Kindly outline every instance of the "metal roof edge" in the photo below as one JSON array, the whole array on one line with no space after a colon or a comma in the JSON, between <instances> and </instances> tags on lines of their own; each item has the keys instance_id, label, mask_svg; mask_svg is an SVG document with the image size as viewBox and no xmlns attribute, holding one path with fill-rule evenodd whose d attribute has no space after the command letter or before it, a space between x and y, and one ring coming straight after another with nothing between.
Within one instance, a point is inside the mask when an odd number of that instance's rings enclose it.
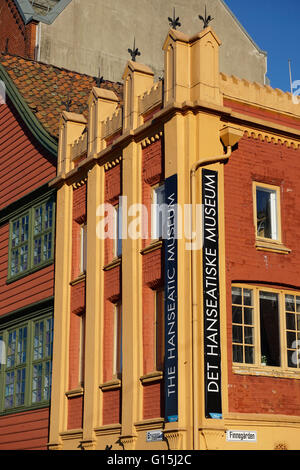
<instances>
[{"instance_id":1,"label":"metal roof edge","mask_svg":"<svg viewBox=\"0 0 300 470\"><path fill-rule=\"evenodd\" d=\"M27 24L33 20L47 24L52 24L59 15L68 5L72 0L60 0L47 15L38 15L33 8L29 1L30 0L14 0L15 3L22 17L25 24Z\"/></svg>"},{"instance_id":2,"label":"metal roof edge","mask_svg":"<svg viewBox=\"0 0 300 470\"><path fill-rule=\"evenodd\" d=\"M260 53L266 56L267 58L267 51L262 50L255 42L253 39L242 25L235 15L228 6L225 2L224 0L220 0L221 3L232 17L235 21L242 31L248 38L252 43L258 51Z\"/></svg>"},{"instance_id":3,"label":"metal roof edge","mask_svg":"<svg viewBox=\"0 0 300 470\"><path fill-rule=\"evenodd\" d=\"M47 24L52 24L55 20L69 4L73 0L60 0L54 8L46 15L45 16L34 14L33 19L40 22Z\"/></svg>"},{"instance_id":4,"label":"metal roof edge","mask_svg":"<svg viewBox=\"0 0 300 470\"><path fill-rule=\"evenodd\" d=\"M22 17L25 24L29 23L32 20L35 13L35 12L32 6L28 0L14 0L14 2L19 12Z\"/></svg>"}]
</instances>

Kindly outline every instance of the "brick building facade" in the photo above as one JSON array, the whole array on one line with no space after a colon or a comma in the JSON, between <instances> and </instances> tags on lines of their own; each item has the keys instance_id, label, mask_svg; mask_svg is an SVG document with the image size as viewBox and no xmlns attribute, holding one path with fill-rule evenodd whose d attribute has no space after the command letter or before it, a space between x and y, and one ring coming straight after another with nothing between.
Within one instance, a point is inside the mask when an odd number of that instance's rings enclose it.
<instances>
[{"instance_id":1,"label":"brick building facade","mask_svg":"<svg viewBox=\"0 0 300 470\"><path fill-rule=\"evenodd\" d=\"M151 68L129 60L124 73L124 98L121 103L115 93L93 88L90 95L88 117L73 113L63 113L60 126L60 146L57 176L49 186L57 188L57 210L62 223L56 248L55 310L52 402L49 449L149 449L297 449L300 411L298 350L300 290L297 276L299 263L297 242L298 204L299 111L290 94L220 73L218 67L219 39L210 27L191 37L171 29L163 46L165 57L165 79L154 83ZM164 438L151 443L151 431L162 431ZM163 201L167 206L164 218L160 218Z\"/></svg>"}]
</instances>

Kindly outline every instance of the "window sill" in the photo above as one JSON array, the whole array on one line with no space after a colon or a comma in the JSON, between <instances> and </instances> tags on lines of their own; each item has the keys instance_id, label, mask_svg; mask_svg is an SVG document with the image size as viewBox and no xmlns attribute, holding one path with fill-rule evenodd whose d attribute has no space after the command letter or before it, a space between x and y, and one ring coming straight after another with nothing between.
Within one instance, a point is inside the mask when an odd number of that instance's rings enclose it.
<instances>
[{"instance_id":1,"label":"window sill","mask_svg":"<svg viewBox=\"0 0 300 470\"><path fill-rule=\"evenodd\" d=\"M161 240L154 240L156 241L152 242L147 246L141 250L140 251L141 254L143 255L151 252L161 248L163 244L163 241Z\"/></svg>"},{"instance_id":2,"label":"window sill","mask_svg":"<svg viewBox=\"0 0 300 470\"><path fill-rule=\"evenodd\" d=\"M106 391L118 389L120 389L122 383L120 379L116 379L104 383L100 385L99 386L99 387L103 392Z\"/></svg>"},{"instance_id":3,"label":"window sill","mask_svg":"<svg viewBox=\"0 0 300 470\"><path fill-rule=\"evenodd\" d=\"M23 413L24 412L36 411L40 410L38 409L49 408L50 404L49 400L48 402L42 402L38 404L34 405L25 405L18 407L7 409L5 410L0 412L0 416Z\"/></svg>"},{"instance_id":4,"label":"window sill","mask_svg":"<svg viewBox=\"0 0 300 470\"><path fill-rule=\"evenodd\" d=\"M84 395L84 390L81 386L80 388L71 390L66 392L65 391L65 395L68 397L66 398L74 398L79 397Z\"/></svg>"},{"instance_id":5,"label":"window sill","mask_svg":"<svg viewBox=\"0 0 300 470\"><path fill-rule=\"evenodd\" d=\"M103 267L104 272L105 271L108 271L112 269L121 264L122 259L121 257L117 257L113 259L110 263Z\"/></svg>"},{"instance_id":6,"label":"window sill","mask_svg":"<svg viewBox=\"0 0 300 470\"><path fill-rule=\"evenodd\" d=\"M263 251L276 252L274 253L288 254L292 251L291 250L281 243L276 241L271 241L264 239L258 239L257 237L255 245L257 250Z\"/></svg>"},{"instance_id":7,"label":"window sill","mask_svg":"<svg viewBox=\"0 0 300 470\"><path fill-rule=\"evenodd\" d=\"M7 278L6 284L10 284L23 278L36 272L49 266L53 264L53 259L50 260L46 262L21 273L12 277Z\"/></svg>"},{"instance_id":8,"label":"window sill","mask_svg":"<svg viewBox=\"0 0 300 470\"><path fill-rule=\"evenodd\" d=\"M144 384L153 382L164 379L163 378L163 372L161 371L155 371L140 377L140 381Z\"/></svg>"},{"instance_id":9,"label":"window sill","mask_svg":"<svg viewBox=\"0 0 300 470\"><path fill-rule=\"evenodd\" d=\"M80 283L86 279L86 273L84 272L82 273L77 277L71 281L70 282L69 284L72 286L73 286Z\"/></svg>"},{"instance_id":10,"label":"window sill","mask_svg":"<svg viewBox=\"0 0 300 470\"><path fill-rule=\"evenodd\" d=\"M235 374L244 375L261 376L270 377L283 378L287 378L300 379L300 368L294 371L289 369L285 369L278 367L258 365L233 364L233 368L232 369Z\"/></svg>"}]
</instances>

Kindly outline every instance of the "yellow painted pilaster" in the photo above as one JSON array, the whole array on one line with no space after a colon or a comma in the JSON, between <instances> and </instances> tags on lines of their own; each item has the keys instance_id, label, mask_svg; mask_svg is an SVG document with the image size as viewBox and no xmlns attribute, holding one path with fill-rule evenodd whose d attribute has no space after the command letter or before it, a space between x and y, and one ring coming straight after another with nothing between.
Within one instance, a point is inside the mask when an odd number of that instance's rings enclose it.
<instances>
[{"instance_id":1,"label":"yellow painted pilaster","mask_svg":"<svg viewBox=\"0 0 300 470\"><path fill-rule=\"evenodd\" d=\"M191 309L190 282L191 278L190 271L190 251L186 251L185 240L184 236L177 241L178 277L177 281L178 289L178 423L166 423L165 428L165 435L168 440L170 446L177 449L192 448L193 444L192 423L192 349ZM189 203L189 156L190 152L194 153L195 149L193 144L194 140L192 136L194 127L194 115L183 116L178 114L164 125L165 157L165 179L177 173L178 181L178 204L183 212L184 205Z\"/></svg>"},{"instance_id":2,"label":"yellow painted pilaster","mask_svg":"<svg viewBox=\"0 0 300 470\"><path fill-rule=\"evenodd\" d=\"M123 359L122 382L122 434L120 439L126 449L134 449L135 441L137 436L134 423L141 419L142 387L139 379L142 374L142 344L141 340L142 336L142 262L140 253L141 245L141 239L133 239L130 235L122 243L122 304L123 326ZM141 145L132 142L123 150L122 165L122 175L123 195L127 195L127 202L128 210L134 204L141 202ZM128 217L128 230L130 233L130 225L138 217L138 213Z\"/></svg>"},{"instance_id":3,"label":"yellow painted pilaster","mask_svg":"<svg viewBox=\"0 0 300 470\"><path fill-rule=\"evenodd\" d=\"M102 375L103 327L103 310L104 306L102 294L104 290L104 277L103 273L104 259L104 240L97 237L97 229L98 217L96 217L97 209L104 201L104 166L95 165L88 173L87 194L87 261L86 286L85 340L84 393L84 415L83 438L82 445L84 448L93 449L96 441L94 434L94 428L99 425L102 406L99 387Z\"/></svg>"},{"instance_id":4,"label":"yellow painted pilaster","mask_svg":"<svg viewBox=\"0 0 300 470\"><path fill-rule=\"evenodd\" d=\"M68 388L69 334L70 292L69 283L71 279L71 262L72 250L65 247L72 247L72 187L66 184L57 191L57 212L56 229L59 236L56 237L56 244L55 285L54 318L53 360L52 383L51 402L56 404L51 407L50 418L49 449L60 448L61 444L60 433L66 430L67 422L67 400L65 393Z\"/></svg>"}]
</instances>

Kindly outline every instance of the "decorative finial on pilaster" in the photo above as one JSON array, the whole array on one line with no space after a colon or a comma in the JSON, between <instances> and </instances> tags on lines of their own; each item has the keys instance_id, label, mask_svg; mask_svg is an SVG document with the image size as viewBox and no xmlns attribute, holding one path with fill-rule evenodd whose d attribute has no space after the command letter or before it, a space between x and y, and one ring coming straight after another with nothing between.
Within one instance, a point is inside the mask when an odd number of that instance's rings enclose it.
<instances>
[{"instance_id":1,"label":"decorative finial on pilaster","mask_svg":"<svg viewBox=\"0 0 300 470\"><path fill-rule=\"evenodd\" d=\"M169 17L168 16L169 23L172 28L176 30L176 28L181 26L181 23L179 21L179 17L176 18L175 13L175 6L173 9L173 18Z\"/></svg>"},{"instance_id":2,"label":"decorative finial on pilaster","mask_svg":"<svg viewBox=\"0 0 300 470\"><path fill-rule=\"evenodd\" d=\"M203 21L203 29L205 29L214 18L210 17L212 16L210 15L207 16L206 9L206 4L205 6L205 17L204 17L200 15L198 15L200 20Z\"/></svg>"},{"instance_id":3,"label":"decorative finial on pilaster","mask_svg":"<svg viewBox=\"0 0 300 470\"><path fill-rule=\"evenodd\" d=\"M98 77L96 79L96 85L99 89L100 87L100 86L104 81L104 79L102 75L101 77L100 68L99 66Z\"/></svg>"},{"instance_id":4,"label":"decorative finial on pilaster","mask_svg":"<svg viewBox=\"0 0 300 470\"><path fill-rule=\"evenodd\" d=\"M136 61L136 56L140 56L141 54L139 50L135 46L135 39L134 37L133 49L128 49L129 54L131 55L132 61Z\"/></svg>"}]
</instances>

